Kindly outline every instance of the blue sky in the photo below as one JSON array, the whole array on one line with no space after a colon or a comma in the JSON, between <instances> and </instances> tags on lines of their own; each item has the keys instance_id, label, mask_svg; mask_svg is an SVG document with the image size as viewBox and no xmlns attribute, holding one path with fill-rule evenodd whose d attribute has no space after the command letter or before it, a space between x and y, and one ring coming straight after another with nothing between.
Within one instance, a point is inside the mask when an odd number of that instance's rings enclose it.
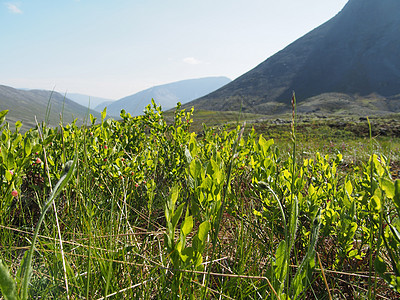
<instances>
[{"instance_id":1,"label":"blue sky","mask_svg":"<svg viewBox=\"0 0 400 300\"><path fill-rule=\"evenodd\" d=\"M0 1L0 84L20 88L54 89L62 93L78 93L114 99L121 98L152 86L185 79L212 76L225 76L234 79L251 69L304 34L328 20L342 9L348 0L153 0L115 0L111 1L93 0L36 0Z\"/></svg>"}]
</instances>

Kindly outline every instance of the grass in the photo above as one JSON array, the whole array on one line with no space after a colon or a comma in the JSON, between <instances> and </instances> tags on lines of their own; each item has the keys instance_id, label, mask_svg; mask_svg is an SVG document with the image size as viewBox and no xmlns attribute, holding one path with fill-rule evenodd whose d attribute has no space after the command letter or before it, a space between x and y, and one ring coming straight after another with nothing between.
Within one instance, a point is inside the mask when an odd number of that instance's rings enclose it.
<instances>
[{"instance_id":1,"label":"grass","mask_svg":"<svg viewBox=\"0 0 400 300\"><path fill-rule=\"evenodd\" d=\"M158 106L148 106L145 116L133 118L123 114L121 123L105 119L104 113L98 125L92 117L92 127L80 127L70 124L54 128L42 127L43 138L33 129L23 135L2 127L0 168L2 205L0 211L0 258L4 266L0 271L0 284L3 297L12 298L6 288L12 287L16 298L127 299L391 299L399 298L399 245L400 181L394 181L393 167L398 164L397 151L399 144L395 129L398 121L394 118L389 131L385 119L371 119L373 134L369 136L368 122L355 118L346 120L297 117L295 127L291 116L261 120L259 115L243 115L240 120L247 119L247 124L239 123L238 113L218 117L210 112L178 111L164 115ZM45 213L53 182L59 181L65 161L73 158L76 152L78 160L75 171L55 202L55 211ZM22 267L24 257L32 248L32 275L25 295ZM17 197L10 196L13 190L19 192ZM380 129L386 129L387 135L380 134ZM227 123L220 128L217 121Z\"/></svg>"},{"instance_id":2,"label":"grass","mask_svg":"<svg viewBox=\"0 0 400 300\"><path fill-rule=\"evenodd\" d=\"M318 152L322 155L331 155L343 154L343 164L354 165L360 165L368 160L371 153L375 152L385 155L390 162L395 179L400 166L400 158L398 154L400 150L400 118L397 114L382 116L370 117L372 129L372 149L371 146L367 118L354 115L336 116L329 116L310 114L298 114L296 132L297 137L297 154L300 160L313 157ZM236 127L238 118L247 122L246 132L247 134L253 127L257 133L268 139L274 139L275 144L283 156L291 152L291 115L270 116L251 114L241 114L237 112L223 112L201 111L194 115L191 130L200 134L205 123L208 127L222 130L231 130Z\"/></svg>"}]
</instances>

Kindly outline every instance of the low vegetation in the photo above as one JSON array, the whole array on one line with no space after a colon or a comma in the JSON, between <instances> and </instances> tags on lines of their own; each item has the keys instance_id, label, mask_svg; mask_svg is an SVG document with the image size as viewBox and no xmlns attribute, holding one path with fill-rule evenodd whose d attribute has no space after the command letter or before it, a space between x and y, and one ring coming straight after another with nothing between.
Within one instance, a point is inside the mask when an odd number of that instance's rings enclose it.
<instances>
[{"instance_id":1,"label":"low vegetation","mask_svg":"<svg viewBox=\"0 0 400 300\"><path fill-rule=\"evenodd\" d=\"M5 120L7 110L0 113L1 138L0 177L0 294L5 299L274 299L394 299L400 296L400 180L395 179L394 169L399 144L394 133L375 138L374 120L356 120L349 126L336 126L338 120L296 120L295 116L280 120L239 123L237 115L228 116L228 124L219 128L203 126L192 132L193 112L178 108L168 119L154 103L147 107L143 116L133 117L122 111L122 121L107 120L105 110L98 122L90 115L89 126L78 126L74 123L52 128L43 124L21 135L18 124L13 131ZM355 128L362 128L362 133L354 133ZM247 116L255 121L258 116Z\"/></svg>"}]
</instances>

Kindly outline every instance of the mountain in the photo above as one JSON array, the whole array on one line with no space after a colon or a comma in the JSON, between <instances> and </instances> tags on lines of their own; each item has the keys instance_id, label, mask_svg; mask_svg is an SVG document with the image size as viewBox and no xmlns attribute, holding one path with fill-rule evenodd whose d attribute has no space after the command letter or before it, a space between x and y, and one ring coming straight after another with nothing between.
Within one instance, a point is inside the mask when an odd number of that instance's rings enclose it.
<instances>
[{"instance_id":1,"label":"mountain","mask_svg":"<svg viewBox=\"0 0 400 300\"><path fill-rule=\"evenodd\" d=\"M48 105L50 110L49 119L49 125L57 126L59 124L61 114L63 113L64 124L78 118L78 124L82 124L83 121L88 113L88 108L80 105L75 102L56 92L44 90L26 90L16 89L8 86L0 85L0 111L9 110L5 120L12 124L19 120L21 121L23 125L22 130L24 131L35 126L35 115L39 123L46 119L46 113ZM101 118L100 114L93 111L89 112L99 119Z\"/></svg>"},{"instance_id":2,"label":"mountain","mask_svg":"<svg viewBox=\"0 0 400 300\"><path fill-rule=\"evenodd\" d=\"M113 102L115 100L98 97L95 97L87 95L76 93L68 93L66 96L70 99L79 104L85 107L90 107L90 108L98 111L101 112L101 110L97 110L96 107L98 106L102 107L103 103L107 103L109 104Z\"/></svg>"},{"instance_id":3,"label":"mountain","mask_svg":"<svg viewBox=\"0 0 400 300\"><path fill-rule=\"evenodd\" d=\"M185 80L153 87L118 100L111 104L107 108L107 114L110 115L119 116L120 112L122 109L134 116L142 114L145 107L154 99L156 103L160 104L165 111L176 106L177 102L185 103L197 98L201 97L213 91L230 82L230 79L223 77L207 77L205 78Z\"/></svg>"},{"instance_id":4,"label":"mountain","mask_svg":"<svg viewBox=\"0 0 400 300\"><path fill-rule=\"evenodd\" d=\"M310 111L322 109L327 98L333 110L341 108L340 104L355 101L357 105L366 109L400 111L398 101L400 97L400 0L350 0L336 16L297 40L256 67L220 89L186 105L209 110L239 110L242 102L244 111L271 114L289 110L292 91L295 91L299 109ZM364 104L366 96L370 99L369 106ZM315 106L310 105L309 99L315 102Z\"/></svg>"}]
</instances>

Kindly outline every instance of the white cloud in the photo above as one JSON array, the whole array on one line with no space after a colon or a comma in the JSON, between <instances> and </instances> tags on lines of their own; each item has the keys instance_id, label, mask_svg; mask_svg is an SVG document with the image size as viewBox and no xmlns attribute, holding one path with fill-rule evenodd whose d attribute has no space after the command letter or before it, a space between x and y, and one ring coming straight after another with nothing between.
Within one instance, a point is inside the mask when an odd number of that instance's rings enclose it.
<instances>
[{"instance_id":1,"label":"white cloud","mask_svg":"<svg viewBox=\"0 0 400 300\"><path fill-rule=\"evenodd\" d=\"M19 5L11 3L5 3L5 4L10 12L17 14L21 14L23 13L21 9L18 7Z\"/></svg>"},{"instance_id":2,"label":"white cloud","mask_svg":"<svg viewBox=\"0 0 400 300\"><path fill-rule=\"evenodd\" d=\"M193 57L187 57L183 59L183 62L189 64L193 65L197 65L202 63L203 62Z\"/></svg>"}]
</instances>

